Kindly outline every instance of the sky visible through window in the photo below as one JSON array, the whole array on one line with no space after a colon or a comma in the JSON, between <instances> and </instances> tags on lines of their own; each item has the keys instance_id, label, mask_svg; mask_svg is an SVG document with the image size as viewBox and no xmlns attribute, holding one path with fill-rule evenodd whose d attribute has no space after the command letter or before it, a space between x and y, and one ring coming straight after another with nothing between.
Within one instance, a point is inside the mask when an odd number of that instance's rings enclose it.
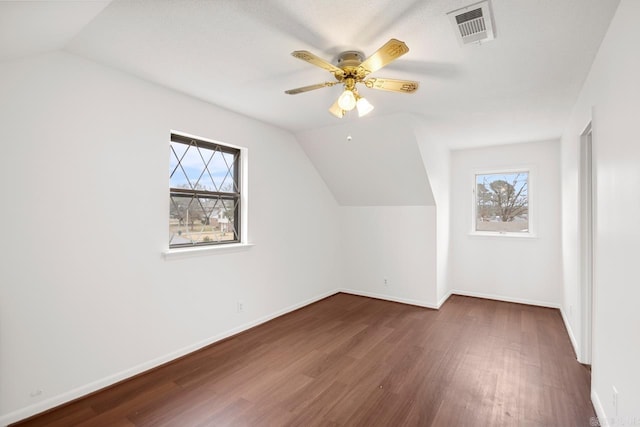
<instances>
[{"instance_id":1,"label":"sky visible through window","mask_svg":"<svg viewBox=\"0 0 640 427\"><path fill-rule=\"evenodd\" d=\"M172 142L171 146L173 149L170 164L170 173L172 173L170 180L170 186L173 188L194 188L197 183L198 188L211 191L233 191L233 185L234 163L234 157L232 154L191 146L185 144ZM178 164L178 159L180 159L180 167L175 168Z\"/></svg>"}]
</instances>

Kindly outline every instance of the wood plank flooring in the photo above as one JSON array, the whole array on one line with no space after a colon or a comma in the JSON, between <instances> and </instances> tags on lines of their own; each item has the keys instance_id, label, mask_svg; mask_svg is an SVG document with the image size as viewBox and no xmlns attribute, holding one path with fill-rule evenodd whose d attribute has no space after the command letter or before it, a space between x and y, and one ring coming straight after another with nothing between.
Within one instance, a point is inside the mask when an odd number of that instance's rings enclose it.
<instances>
[{"instance_id":1,"label":"wood plank flooring","mask_svg":"<svg viewBox=\"0 0 640 427\"><path fill-rule=\"evenodd\" d=\"M558 310L453 295L439 311L344 294L338 294L120 384L18 424L22 426L418 426L588 426L594 414L589 397L590 373L576 361Z\"/></svg>"}]
</instances>

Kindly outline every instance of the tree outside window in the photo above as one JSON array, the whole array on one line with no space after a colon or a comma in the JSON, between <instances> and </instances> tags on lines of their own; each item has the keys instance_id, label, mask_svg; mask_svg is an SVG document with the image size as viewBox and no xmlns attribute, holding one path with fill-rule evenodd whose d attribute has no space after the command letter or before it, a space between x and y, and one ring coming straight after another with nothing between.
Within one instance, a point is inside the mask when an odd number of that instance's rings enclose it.
<instances>
[{"instance_id":1,"label":"tree outside window","mask_svg":"<svg viewBox=\"0 0 640 427\"><path fill-rule=\"evenodd\" d=\"M481 174L475 174L475 231L481 231L507 233L529 233L529 198L528 194L529 180L529 171L520 171L516 172Z\"/></svg>"}]
</instances>

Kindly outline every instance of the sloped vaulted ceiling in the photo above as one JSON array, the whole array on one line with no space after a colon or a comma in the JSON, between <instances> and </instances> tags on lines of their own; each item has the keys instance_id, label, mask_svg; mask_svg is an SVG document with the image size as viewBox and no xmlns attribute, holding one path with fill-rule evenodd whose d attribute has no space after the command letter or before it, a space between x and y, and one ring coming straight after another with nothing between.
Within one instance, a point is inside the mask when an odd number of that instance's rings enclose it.
<instances>
[{"instance_id":1,"label":"sloped vaulted ceiling","mask_svg":"<svg viewBox=\"0 0 640 427\"><path fill-rule=\"evenodd\" d=\"M110 3L110 0L95 0L91 1L0 1L0 61L22 57L34 54L44 53L64 48L69 42L81 30Z\"/></svg>"},{"instance_id":2,"label":"sloped vaulted ceiling","mask_svg":"<svg viewBox=\"0 0 640 427\"><path fill-rule=\"evenodd\" d=\"M159 0L61 1L0 1L0 60L56 49L62 49L297 133L340 123L326 111L340 93L338 86L293 96L283 94L286 89L332 80L328 72L291 57L291 51L304 49L332 61L341 51L355 49L369 55L392 37L405 41L411 51L373 76L421 81L421 87L413 96L365 89L362 93L377 107L370 115L375 118L398 113L412 113L430 117L432 134L453 148L460 148L559 137L619 0L491 0L495 20L496 40L482 45L459 46L446 12L471 4L475 0L375 0L327 1L305 0Z\"/></svg>"},{"instance_id":3,"label":"sloped vaulted ceiling","mask_svg":"<svg viewBox=\"0 0 640 427\"><path fill-rule=\"evenodd\" d=\"M398 114L375 119L348 120L337 126L300 133L298 138L301 145L316 167L340 205L349 206L430 206L435 204L434 199L425 168L411 123L405 115Z\"/></svg>"},{"instance_id":4,"label":"sloped vaulted ceiling","mask_svg":"<svg viewBox=\"0 0 640 427\"><path fill-rule=\"evenodd\" d=\"M491 0L497 39L481 45L459 46L446 13L471 4L475 0L299 0L162 0L62 1L0 1L0 61L59 48L295 133L341 205L432 205L433 197L414 136L391 118L413 113L424 118L431 139L452 149L556 138L560 136L619 0ZM362 92L377 108L363 121L348 116L340 122L326 111L341 91L338 86L293 96L283 94L286 89L332 80L327 72L290 56L293 50L308 50L330 61L342 51L355 49L369 55L392 37L405 41L411 50L406 55L371 76L418 80L422 87L413 95L367 90ZM346 143L347 133L352 132L353 141Z\"/></svg>"}]
</instances>

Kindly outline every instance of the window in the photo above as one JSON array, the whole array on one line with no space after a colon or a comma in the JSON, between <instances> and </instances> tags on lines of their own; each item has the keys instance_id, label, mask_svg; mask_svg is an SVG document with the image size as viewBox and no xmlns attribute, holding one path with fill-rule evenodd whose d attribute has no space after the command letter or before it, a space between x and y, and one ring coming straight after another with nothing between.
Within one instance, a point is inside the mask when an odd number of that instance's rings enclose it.
<instances>
[{"instance_id":1,"label":"window","mask_svg":"<svg viewBox=\"0 0 640 427\"><path fill-rule=\"evenodd\" d=\"M170 145L170 195L169 248L211 245L240 242L240 199L240 150L223 144L172 133Z\"/></svg>"},{"instance_id":2,"label":"window","mask_svg":"<svg viewBox=\"0 0 640 427\"><path fill-rule=\"evenodd\" d=\"M475 216L474 232L513 233L530 233L529 204L529 171L523 170L497 173L475 174L475 200L474 204Z\"/></svg>"}]
</instances>

